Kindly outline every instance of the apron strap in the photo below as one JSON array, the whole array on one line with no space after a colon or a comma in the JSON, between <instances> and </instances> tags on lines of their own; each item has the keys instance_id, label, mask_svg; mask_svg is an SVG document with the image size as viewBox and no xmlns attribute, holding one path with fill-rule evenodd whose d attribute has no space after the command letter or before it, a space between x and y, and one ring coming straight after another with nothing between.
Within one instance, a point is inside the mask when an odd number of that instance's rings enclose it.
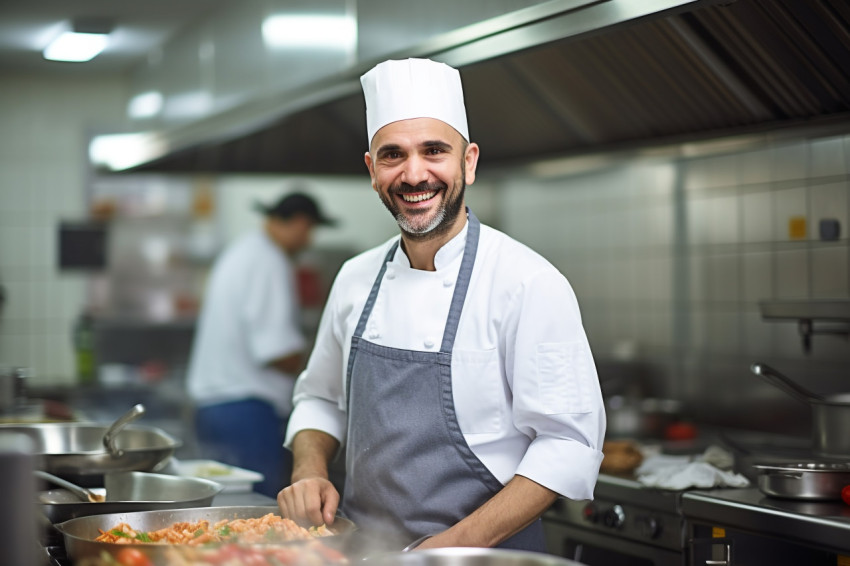
<instances>
[{"instance_id":1,"label":"apron strap","mask_svg":"<svg viewBox=\"0 0 850 566\"><path fill-rule=\"evenodd\" d=\"M467 207L468 221L468 228L464 253L445 327L440 352L446 354L451 354L458 328L460 319L476 256L480 231L480 223L476 216Z\"/></svg>"},{"instance_id":2,"label":"apron strap","mask_svg":"<svg viewBox=\"0 0 850 566\"><path fill-rule=\"evenodd\" d=\"M372 287L362 312L354 333L354 337L361 337L364 333L367 322L377 298L382 279L387 269L387 265L393 258L399 244L399 240L396 240L388 251Z\"/></svg>"},{"instance_id":3,"label":"apron strap","mask_svg":"<svg viewBox=\"0 0 850 566\"><path fill-rule=\"evenodd\" d=\"M391 261L399 245L400 240L396 240L390 248L379 271L371 290L352 337L352 346L354 346L361 338L365 330L367 322L376 301L382 279L387 268L387 264ZM354 355L349 355L346 381L349 382L354 360Z\"/></svg>"}]
</instances>

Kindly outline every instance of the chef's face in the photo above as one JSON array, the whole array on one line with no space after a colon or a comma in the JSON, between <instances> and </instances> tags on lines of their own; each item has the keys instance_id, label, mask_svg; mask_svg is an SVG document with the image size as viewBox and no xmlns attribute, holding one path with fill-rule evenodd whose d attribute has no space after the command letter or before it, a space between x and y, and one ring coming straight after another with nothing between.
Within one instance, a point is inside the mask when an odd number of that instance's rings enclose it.
<instances>
[{"instance_id":1,"label":"chef's face","mask_svg":"<svg viewBox=\"0 0 850 566\"><path fill-rule=\"evenodd\" d=\"M466 185L474 182L478 156L478 144L468 143L454 128L439 120L428 118L418 118L390 123L379 130L374 137L370 149L364 156L370 174L373 187L388 210L392 213L405 236L412 240L426 240L443 235L451 230L464 207L464 193Z\"/></svg>"}]
</instances>

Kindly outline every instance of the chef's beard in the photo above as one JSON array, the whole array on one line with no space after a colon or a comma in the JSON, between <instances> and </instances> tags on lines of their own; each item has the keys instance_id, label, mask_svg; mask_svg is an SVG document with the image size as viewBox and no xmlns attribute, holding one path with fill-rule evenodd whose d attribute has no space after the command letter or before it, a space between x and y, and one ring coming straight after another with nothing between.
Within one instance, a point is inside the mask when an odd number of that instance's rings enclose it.
<instances>
[{"instance_id":1,"label":"chef's beard","mask_svg":"<svg viewBox=\"0 0 850 566\"><path fill-rule=\"evenodd\" d=\"M447 233L451 228L463 208L465 189L465 176L462 172L460 189L453 196L448 194L448 186L444 183L424 183L414 186L404 183L391 187L386 196L378 190L381 201L394 217L401 231L409 240L424 241L436 238ZM427 224L414 226L391 197L396 194L414 192L427 192L429 191L443 191L444 197L442 202L434 216ZM414 213L414 217L420 214Z\"/></svg>"}]
</instances>

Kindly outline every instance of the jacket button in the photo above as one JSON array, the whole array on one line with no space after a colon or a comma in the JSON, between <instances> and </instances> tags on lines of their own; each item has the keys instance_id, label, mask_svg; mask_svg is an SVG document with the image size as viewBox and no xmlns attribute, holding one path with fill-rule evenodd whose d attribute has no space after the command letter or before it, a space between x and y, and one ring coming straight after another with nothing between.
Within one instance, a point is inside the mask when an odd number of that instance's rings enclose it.
<instances>
[{"instance_id":1,"label":"jacket button","mask_svg":"<svg viewBox=\"0 0 850 566\"><path fill-rule=\"evenodd\" d=\"M427 338L424 342L424 346L429 349L434 347L435 343L434 339L432 338Z\"/></svg>"},{"instance_id":2,"label":"jacket button","mask_svg":"<svg viewBox=\"0 0 850 566\"><path fill-rule=\"evenodd\" d=\"M453 284L454 283L452 279L448 278L447 278L443 280L443 286L446 287L451 287Z\"/></svg>"},{"instance_id":3,"label":"jacket button","mask_svg":"<svg viewBox=\"0 0 850 566\"><path fill-rule=\"evenodd\" d=\"M395 278L395 272L391 270L387 270L386 274L386 278L389 280L391 280Z\"/></svg>"},{"instance_id":4,"label":"jacket button","mask_svg":"<svg viewBox=\"0 0 850 566\"><path fill-rule=\"evenodd\" d=\"M380 338L380 333L376 330L372 330L371 332L370 330L369 338L374 339Z\"/></svg>"}]
</instances>

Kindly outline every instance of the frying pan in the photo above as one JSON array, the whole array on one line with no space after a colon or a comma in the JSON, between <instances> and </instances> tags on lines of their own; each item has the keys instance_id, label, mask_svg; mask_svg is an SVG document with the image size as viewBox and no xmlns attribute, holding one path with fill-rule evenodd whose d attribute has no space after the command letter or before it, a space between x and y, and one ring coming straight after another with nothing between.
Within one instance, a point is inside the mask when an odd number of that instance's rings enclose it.
<instances>
[{"instance_id":1,"label":"frying pan","mask_svg":"<svg viewBox=\"0 0 850 566\"><path fill-rule=\"evenodd\" d=\"M106 474L104 477L105 501L95 502L83 501L66 489L57 489L41 492L38 497L41 508L51 523L61 523L75 518L101 514L186 508L210 506L214 497L223 490L223 486L215 482L200 478L183 477L143 472L132 471Z\"/></svg>"},{"instance_id":2,"label":"frying pan","mask_svg":"<svg viewBox=\"0 0 850 566\"><path fill-rule=\"evenodd\" d=\"M758 464L753 466L761 472L758 481L759 489L768 496L784 498L815 501L822 500L840 500L842 491L845 486L850 485L850 464L835 462L794 462L790 463Z\"/></svg>"},{"instance_id":3,"label":"frying pan","mask_svg":"<svg viewBox=\"0 0 850 566\"><path fill-rule=\"evenodd\" d=\"M123 522L137 530L147 532L165 528L176 522L196 522L200 520L206 520L213 523L223 520L258 518L270 513L280 514L280 509L275 506L250 506L246 507L214 507L101 514L77 518L54 525L63 535L67 554L74 562L89 558L97 558L104 552L114 556L122 549L128 548L126 544L98 542L94 540L100 535L100 530L106 531ZM356 528L352 522L337 516L331 528L337 535L319 539L322 543L337 549ZM169 548L180 545L148 544L134 545L156 564L168 562ZM297 544L304 541L293 541L285 544Z\"/></svg>"},{"instance_id":4,"label":"frying pan","mask_svg":"<svg viewBox=\"0 0 850 566\"><path fill-rule=\"evenodd\" d=\"M815 394L766 364L754 363L751 367L751 371L769 383L781 389L799 401L812 407L812 447L815 455L826 458L846 460L850 457L850 393L842 393L826 396Z\"/></svg>"},{"instance_id":5,"label":"frying pan","mask_svg":"<svg viewBox=\"0 0 850 566\"><path fill-rule=\"evenodd\" d=\"M32 441L37 468L88 487L102 485L104 473L126 471L150 471L172 455L182 443L156 427L132 425L125 424L145 411L141 405L137 405L111 425L103 425L91 422L71 423L0 424L0 432L16 432L28 436Z\"/></svg>"}]
</instances>

